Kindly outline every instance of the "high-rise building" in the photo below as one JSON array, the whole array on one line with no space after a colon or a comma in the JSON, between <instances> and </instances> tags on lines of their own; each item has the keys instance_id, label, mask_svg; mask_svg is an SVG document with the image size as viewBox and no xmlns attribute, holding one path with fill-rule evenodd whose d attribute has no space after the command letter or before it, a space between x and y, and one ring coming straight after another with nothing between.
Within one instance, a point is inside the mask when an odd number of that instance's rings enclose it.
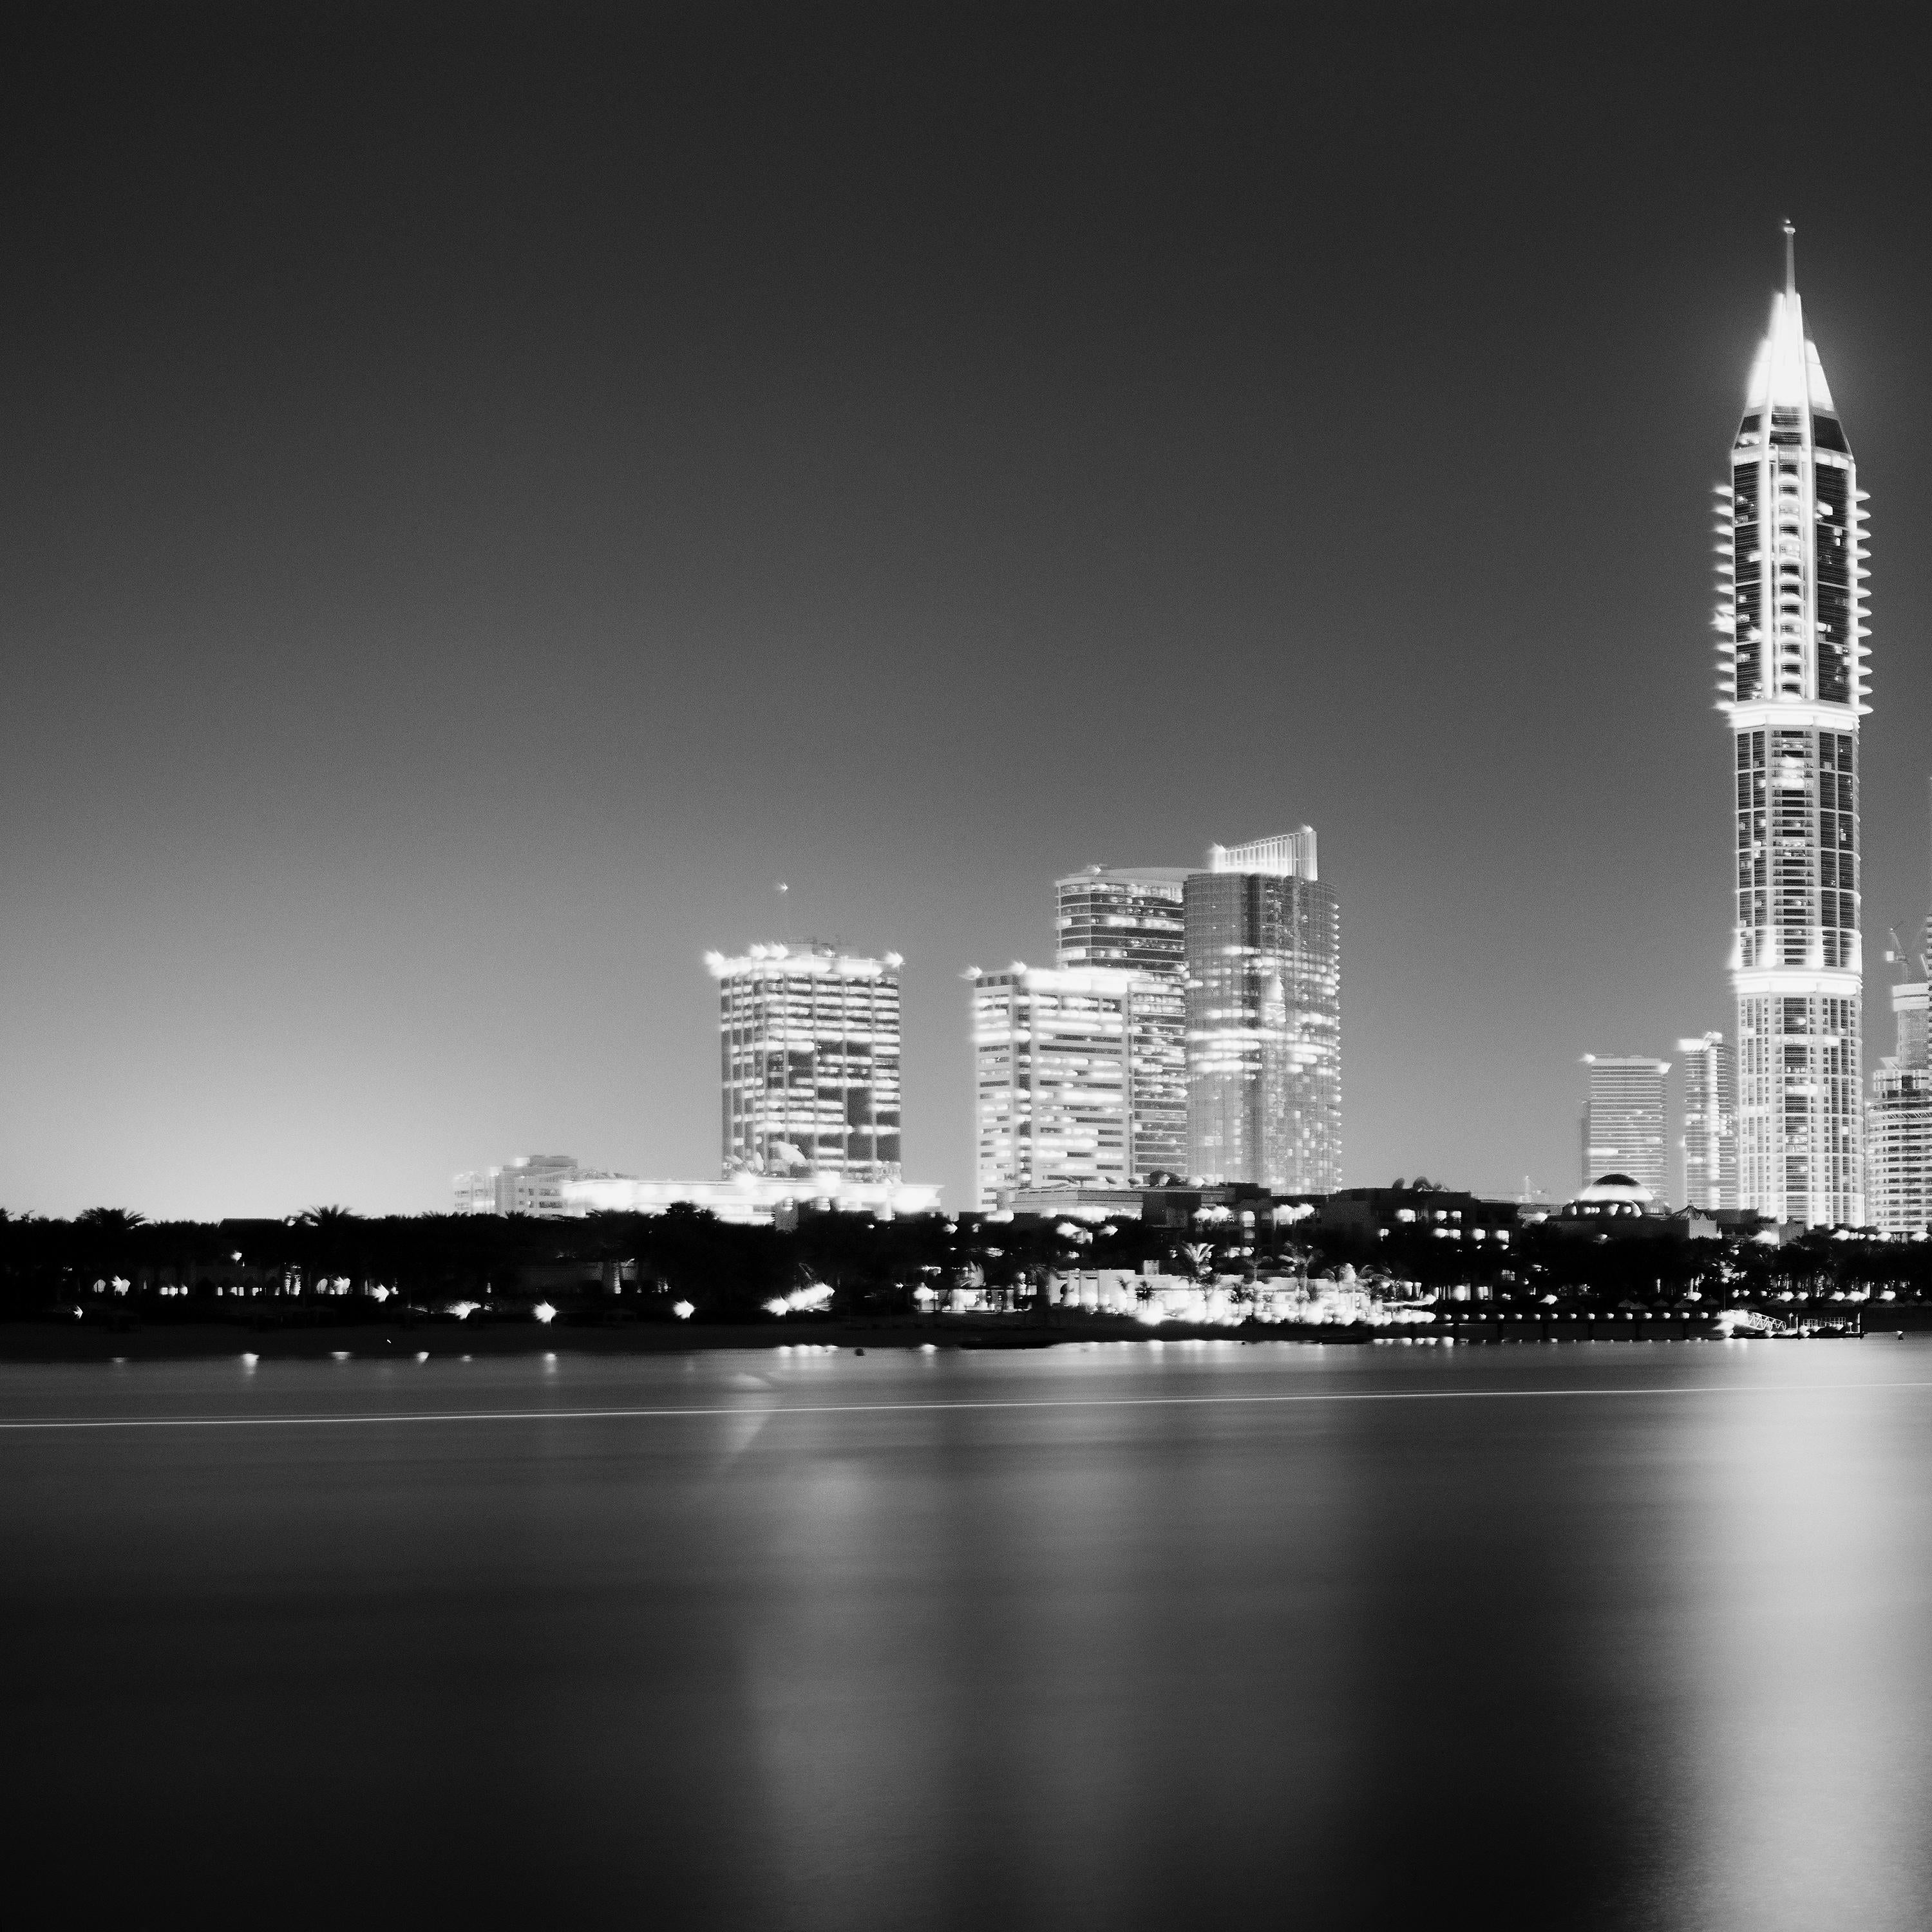
<instances>
[{"instance_id":1,"label":"high-rise building","mask_svg":"<svg viewBox=\"0 0 1932 1932\"><path fill-rule=\"evenodd\" d=\"M1315 832L1307 828L1235 848L1211 847L1207 872L1189 875L1184 886L1187 988L1188 1173L1213 1183L1250 1182L1295 1192L1330 1193L1341 1185L1341 1095L1339 907L1334 887L1318 880Z\"/></svg>"},{"instance_id":2,"label":"high-rise building","mask_svg":"<svg viewBox=\"0 0 1932 1932\"><path fill-rule=\"evenodd\" d=\"M1738 1204L1780 1221L1855 1225L1863 1220L1859 1080L1862 1018L1858 766L1858 719L1867 712L1863 490L1814 346L1807 338L1791 264L1788 225L1786 288L1774 298L1768 331L1754 363L1726 484L1718 486L1719 704L1730 721L1736 790L1736 940L1731 968L1738 1012L1735 1122Z\"/></svg>"},{"instance_id":3,"label":"high-rise building","mask_svg":"<svg viewBox=\"0 0 1932 1932\"><path fill-rule=\"evenodd\" d=\"M1735 1208L1737 1204L1729 1060L1722 1032L1712 1031L1677 1042L1684 1068L1684 1205L1709 1211Z\"/></svg>"},{"instance_id":4,"label":"high-rise building","mask_svg":"<svg viewBox=\"0 0 1932 1932\"><path fill-rule=\"evenodd\" d=\"M980 1206L994 1207L1001 1192L1063 1187L1126 1186L1134 1177L1130 1105L1136 1082L1135 1057L1144 1030L1136 1022L1137 1001L1167 997L1166 981L1108 968L1045 969L1017 963L1004 972L969 971L976 1085L977 1192Z\"/></svg>"},{"instance_id":5,"label":"high-rise building","mask_svg":"<svg viewBox=\"0 0 1932 1932\"><path fill-rule=\"evenodd\" d=\"M1131 972L1151 982L1138 991L1132 1006L1136 1030L1129 1114L1130 1174L1138 1181L1162 1172L1181 1176L1187 1172L1186 1034L1186 963L1184 892L1186 868L1093 867L1056 881L1056 968L1066 970L1096 968Z\"/></svg>"},{"instance_id":6,"label":"high-rise building","mask_svg":"<svg viewBox=\"0 0 1932 1932\"><path fill-rule=\"evenodd\" d=\"M816 941L752 946L742 956L706 956L707 967L719 983L722 1085L722 1148L724 1173L843 1176L860 1180L897 1180L901 1165L901 956L860 956Z\"/></svg>"},{"instance_id":7,"label":"high-rise building","mask_svg":"<svg viewBox=\"0 0 1932 1932\"><path fill-rule=\"evenodd\" d=\"M1932 996L1925 961L1921 958L1916 978L1893 985L1890 991L1896 1030L1896 1051L1873 1071L1865 1124L1866 1207L1869 1224L1889 1234L1922 1234L1932 1224L1932 1067L1928 1063L1928 996Z\"/></svg>"},{"instance_id":8,"label":"high-rise building","mask_svg":"<svg viewBox=\"0 0 1932 1932\"><path fill-rule=\"evenodd\" d=\"M1589 1072L1582 1123L1581 1180L1586 1188L1610 1174L1622 1174L1661 1201L1667 1196L1665 1087L1670 1062L1641 1056L1586 1054L1582 1058Z\"/></svg>"}]
</instances>

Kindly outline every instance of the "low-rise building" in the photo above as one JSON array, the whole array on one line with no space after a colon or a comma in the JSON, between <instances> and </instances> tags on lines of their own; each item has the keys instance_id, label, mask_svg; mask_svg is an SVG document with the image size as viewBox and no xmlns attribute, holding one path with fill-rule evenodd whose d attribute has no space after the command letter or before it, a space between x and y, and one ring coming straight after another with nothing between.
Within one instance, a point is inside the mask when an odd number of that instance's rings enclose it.
<instances>
[{"instance_id":1,"label":"low-rise building","mask_svg":"<svg viewBox=\"0 0 1932 1932\"><path fill-rule=\"evenodd\" d=\"M940 1207L940 1186L891 1180L862 1180L845 1174L821 1172L798 1176L764 1175L740 1172L718 1181L652 1180L614 1176L584 1177L565 1184L562 1194L568 1212L580 1215L602 1212L655 1214L680 1204L708 1210L722 1221L747 1225L784 1224L801 1209L865 1214L881 1219L935 1211Z\"/></svg>"},{"instance_id":2,"label":"low-rise building","mask_svg":"<svg viewBox=\"0 0 1932 1932\"><path fill-rule=\"evenodd\" d=\"M1316 1205L1312 1223L1314 1235L1351 1235L1378 1242L1399 1232L1424 1233L1443 1240L1507 1245L1517 1229L1520 1210L1516 1202L1490 1200L1418 1181L1414 1185L1348 1188L1327 1196Z\"/></svg>"},{"instance_id":3,"label":"low-rise building","mask_svg":"<svg viewBox=\"0 0 1932 1932\"><path fill-rule=\"evenodd\" d=\"M520 1156L502 1165L455 1175L454 1211L460 1214L522 1214L541 1218L568 1218L580 1211L568 1204L563 1190L568 1184L580 1180L621 1180L627 1178L583 1166L573 1156L561 1154Z\"/></svg>"},{"instance_id":4,"label":"low-rise building","mask_svg":"<svg viewBox=\"0 0 1932 1932\"><path fill-rule=\"evenodd\" d=\"M1068 1186L999 1190L998 1196L998 1209L1018 1215L1053 1216L1096 1223L1113 1220L1139 1220L1142 1215L1143 1190L1132 1188Z\"/></svg>"},{"instance_id":5,"label":"low-rise building","mask_svg":"<svg viewBox=\"0 0 1932 1932\"><path fill-rule=\"evenodd\" d=\"M1690 1216L1670 1214L1658 1203L1653 1191L1627 1174L1610 1172L1580 1189L1578 1193L1544 1222L1544 1226L1562 1236L1596 1240L1685 1239L1699 1232L1715 1235L1718 1225L1714 1212Z\"/></svg>"}]
</instances>

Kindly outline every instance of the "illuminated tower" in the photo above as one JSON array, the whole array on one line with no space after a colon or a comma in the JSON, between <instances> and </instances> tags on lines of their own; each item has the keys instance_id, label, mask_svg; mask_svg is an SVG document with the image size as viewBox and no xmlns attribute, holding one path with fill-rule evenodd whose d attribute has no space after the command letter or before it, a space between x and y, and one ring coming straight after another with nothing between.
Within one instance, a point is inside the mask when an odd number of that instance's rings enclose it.
<instances>
[{"instance_id":1,"label":"illuminated tower","mask_svg":"<svg viewBox=\"0 0 1932 1932\"><path fill-rule=\"evenodd\" d=\"M1341 1094L1339 908L1334 887L1318 880L1315 832L1308 826L1236 848L1210 847L1208 871L1190 875L1183 890L1186 952L1189 1173L1213 1182L1255 1182L1294 1193L1331 1193L1341 1186Z\"/></svg>"},{"instance_id":2,"label":"illuminated tower","mask_svg":"<svg viewBox=\"0 0 1932 1932\"><path fill-rule=\"evenodd\" d=\"M1187 1168L1186 970L1183 900L1187 868L1092 867L1056 881L1057 967L1064 969L1100 968L1128 971L1141 977L1132 1007L1134 1030L1128 1166L1132 1178L1144 1181L1158 1172L1185 1175Z\"/></svg>"},{"instance_id":3,"label":"illuminated tower","mask_svg":"<svg viewBox=\"0 0 1932 1932\"><path fill-rule=\"evenodd\" d=\"M1862 1033L1857 770L1858 718L1866 714L1864 497L1815 346L1805 337L1786 225L1786 286L1774 300L1768 332L1755 360L1726 483L1718 487L1719 704L1732 724L1736 794L1736 938L1731 968L1738 1012L1735 1127L1738 1205L1782 1221L1855 1225L1864 1220L1859 1070Z\"/></svg>"}]
</instances>

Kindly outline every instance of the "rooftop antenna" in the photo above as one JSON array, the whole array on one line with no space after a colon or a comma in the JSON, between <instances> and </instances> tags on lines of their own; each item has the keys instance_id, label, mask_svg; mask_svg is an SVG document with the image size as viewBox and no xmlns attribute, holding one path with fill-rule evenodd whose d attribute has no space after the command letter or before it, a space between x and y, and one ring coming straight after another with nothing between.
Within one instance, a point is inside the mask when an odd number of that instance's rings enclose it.
<instances>
[{"instance_id":1,"label":"rooftop antenna","mask_svg":"<svg viewBox=\"0 0 1932 1932\"><path fill-rule=\"evenodd\" d=\"M1795 296L1795 225L1786 218L1782 224L1782 232L1785 238L1786 292L1787 296Z\"/></svg>"}]
</instances>

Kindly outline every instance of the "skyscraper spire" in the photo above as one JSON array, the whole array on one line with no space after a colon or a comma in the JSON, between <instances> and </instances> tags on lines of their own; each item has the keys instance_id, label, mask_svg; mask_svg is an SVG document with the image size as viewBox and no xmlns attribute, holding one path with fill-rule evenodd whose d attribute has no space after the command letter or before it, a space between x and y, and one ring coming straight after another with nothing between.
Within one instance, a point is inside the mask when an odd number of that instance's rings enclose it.
<instances>
[{"instance_id":1,"label":"skyscraper spire","mask_svg":"<svg viewBox=\"0 0 1932 1932\"><path fill-rule=\"evenodd\" d=\"M1785 238L1786 295L1789 297L1795 297L1796 293L1795 276L1795 226L1787 218L1782 224L1782 231Z\"/></svg>"},{"instance_id":2,"label":"skyscraper spire","mask_svg":"<svg viewBox=\"0 0 1932 1932\"><path fill-rule=\"evenodd\" d=\"M1718 502L1719 701L1732 727L1736 868L1732 980L1738 1003L1736 1146L1739 1203L1781 1221L1856 1225L1862 1222L1858 729L1866 706L1863 493L1796 289L1793 226L1786 221L1786 288L1774 296Z\"/></svg>"}]
</instances>

